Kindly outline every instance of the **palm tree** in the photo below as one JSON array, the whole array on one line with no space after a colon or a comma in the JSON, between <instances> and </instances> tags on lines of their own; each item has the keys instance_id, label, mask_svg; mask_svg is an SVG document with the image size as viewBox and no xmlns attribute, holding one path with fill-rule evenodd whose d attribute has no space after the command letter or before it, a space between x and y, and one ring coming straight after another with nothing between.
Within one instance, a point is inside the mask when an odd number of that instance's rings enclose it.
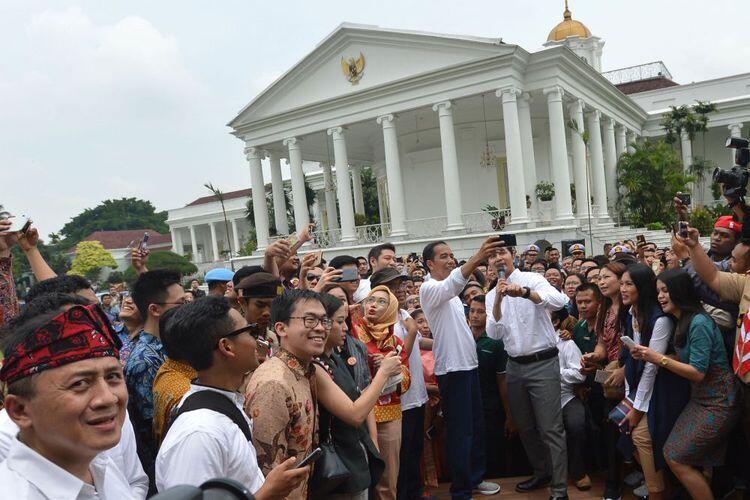
<instances>
[{"instance_id":1,"label":"palm tree","mask_svg":"<svg viewBox=\"0 0 750 500\"><path fill-rule=\"evenodd\" d=\"M229 226L224 203L224 193L219 189L215 187L210 182L203 185L214 194L220 203L222 208L223 216L225 224L225 228L227 239L227 243L229 247L230 263L233 272L234 270L234 264L231 258L233 255L229 230Z\"/></svg>"}]
</instances>

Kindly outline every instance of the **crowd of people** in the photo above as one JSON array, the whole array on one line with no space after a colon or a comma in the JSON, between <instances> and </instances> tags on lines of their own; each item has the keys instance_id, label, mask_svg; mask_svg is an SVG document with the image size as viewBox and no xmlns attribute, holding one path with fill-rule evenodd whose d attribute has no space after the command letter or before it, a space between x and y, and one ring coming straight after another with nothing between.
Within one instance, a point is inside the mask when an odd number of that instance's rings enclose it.
<instances>
[{"instance_id":1,"label":"crowd of people","mask_svg":"<svg viewBox=\"0 0 750 500\"><path fill-rule=\"evenodd\" d=\"M400 255L396 244L384 243L370 248L367 256L338 255L325 262L308 227L293 240L279 239L266 248L262 265L208 271L202 283L168 270L148 270L148 248L137 246L130 257L138 278L131 284L97 295L86 278L70 275L57 276L37 251L38 231L8 232L10 222L0 221L0 336L4 353L0 373L4 396L0 419L0 485L20 498L142 499L181 485L200 485L213 478L233 479L257 499L416 499L432 497L440 481L449 481L452 499L498 494L501 487L491 478L525 476L514 488L521 493L549 488L550 499L567 499L569 486L584 491L592 488L591 474L604 478L603 499L621 499L629 487L637 497L710 499L750 485L741 457L748 451L746 432L750 430L750 229L739 213L717 219L706 252L694 227L683 226L662 249L640 237L603 246L601 254L579 243L562 249L547 245L509 246L502 235L487 238L469 258L459 261L446 241L431 241L420 254ZM18 244L37 279L20 308L12 279L10 249ZM676 197L677 214L686 221L689 211Z\"/></svg>"}]
</instances>

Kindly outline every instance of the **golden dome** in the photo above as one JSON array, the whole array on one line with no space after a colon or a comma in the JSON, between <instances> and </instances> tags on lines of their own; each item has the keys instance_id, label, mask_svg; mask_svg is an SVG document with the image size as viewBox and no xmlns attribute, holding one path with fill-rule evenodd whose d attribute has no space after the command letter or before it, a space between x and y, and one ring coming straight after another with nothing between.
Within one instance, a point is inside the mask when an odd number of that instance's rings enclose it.
<instances>
[{"instance_id":1,"label":"golden dome","mask_svg":"<svg viewBox=\"0 0 750 500\"><path fill-rule=\"evenodd\" d=\"M591 36L590 30L581 22L572 19L572 15L568 7L568 3L567 0L565 2L564 20L552 29L548 37L547 41L563 41L569 37L576 37L587 38Z\"/></svg>"}]
</instances>

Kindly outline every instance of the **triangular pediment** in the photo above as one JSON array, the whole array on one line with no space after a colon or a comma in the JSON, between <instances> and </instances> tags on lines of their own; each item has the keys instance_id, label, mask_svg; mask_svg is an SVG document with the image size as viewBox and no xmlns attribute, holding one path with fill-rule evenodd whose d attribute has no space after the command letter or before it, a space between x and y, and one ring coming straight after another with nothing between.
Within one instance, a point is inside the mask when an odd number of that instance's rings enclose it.
<instances>
[{"instance_id":1,"label":"triangular pediment","mask_svg":"<svg viewBox=\"0 0 750 500\"><path fill-rule=\"evenodd\" d=\"M513 52L517 46L502 43L499 39L468 37L396 30L388 30L372 26L342 24L301 61L288 71L244 108L228 125L234 128L316 103L347 96L468 62ZM354 65L353 73L345 74L341 59Z\"/></svg>"}]
</instances>

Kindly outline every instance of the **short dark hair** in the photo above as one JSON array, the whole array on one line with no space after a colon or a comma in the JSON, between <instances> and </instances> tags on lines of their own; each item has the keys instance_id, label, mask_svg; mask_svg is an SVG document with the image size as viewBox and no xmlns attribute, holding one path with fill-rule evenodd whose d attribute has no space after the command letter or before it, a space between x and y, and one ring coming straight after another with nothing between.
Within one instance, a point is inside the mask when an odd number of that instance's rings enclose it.
<instances>
[{"instance_id":1,"label":"short dark hair","mask_svg":"<svg viewBox=\"0 0 750 500\"><path fill-rule=\"evenodd\" d=\"M231 308L228 301L223 297L208 296L167 311L167 318L160 330L161 341L167 354L170 358L186 362L197 371L205 370L213 366L213 354L218 340L233 330L234 324L229 314Z\"/></svg>"},{"instance_id":2,"label":"short dark hair","mask_svg":"<svg viewBox=\"0 0 750 500\"><path fill-rule=\"evenodd\" d=\"M180 274L174 271L162 269L158 270L148 271L140 275L134 283L131 295L144 320L148 314L148 306L152 303L163 302L167 297L167 288L172 285L180 283Z\"/></svg>"},{"instance_id":3,"label":"short dark hair","mask_svg":"<svg viewBox=\"0 0 750 500\"><path fill-rule=\"evenodd\" d=\"M335 296L325 293L320 294L320 299L326 311L326 315L330 318L341 308L344 303Z\"/></svg>"},{"instance_id":4,"label":"short dark hair","mask_svg":"<svg viewBox=\"0 0 750 500\"><path fill-rule=\"evenodd\" d=\"M236 288L242 280L246 277L250 276L259 272L264 272L263 266L254 265L252 266L244 266L242 267L234 273L232 280L234 287Z\"/></svg>"},{"instance_id":5,"label":"short dark hair","mask_svg":"<svg viewBox=\"0 0 750 500\"><path fill-rule=\"evenodd\" d=\"M367 264L368 260L366 257L362 256L358 256L355 258L359 261L365 261Z\"/></svg>"},{"instance_id":6,"label":"short dark hair","mask_svg":"<svg viewBox=\"0 0 750 500\"><path fill-rule=\"evenodd\" d=\"M470 300L468 305L470 306L472 302L478 302L484 304L486 303L486 296L484 295L477 295Z\"/></svg>"},{"instance_id":7,"label":"short dark hair","mask_svg":"<svg viewBox=\"0 0 750 500\"><path fill-rule=\"evenodd\" d=\"M558 248L554 247L550 247L545 251L550 252L555 251L560 252L560 250Z\"/></svg>"},{"instance_id":8,"label":"short dark hair","mask_svg":"<svg viewBox=\"0 0 750 500\"><path fill-rule=\"evenodd\" d=\"M596 284L588 282L584 282L578 286L575 293L578 294L578 293L590 291L593 292L595 297L597 301L603 301L603 296L599 288Z\"/></svg>"},{"instance_id":9,"label":"short dark hair","mask_svg":"<svg viewBox=\"0 0 750 500\"><path fill-rule=\"evenodd\" d=\"M34 317L50 312L55 312L68 305L89 305L89 301L82 297L73 294L57 292L38 296L31 301L27 303L19 315L11 319L2 330L7 331L13 328L17 325L24 323ZM0 336L5 336L1 333Z\"/></svg>"},{"instance_id":10,"label":"short dark hair","mask_svg":"<svg viewBox=\"0 0 750 500\"><path fill-rule=\"evenodd\" d=\"M80 276L74 275L63 275L41 281L32 286L28 292L26 298L27 302L32 301L39 296L54 293L74 294L80 290L91 289L91 283L86 279Z\"/></svg>"},{"instance_id":11,"label":"short dark hair","mask_svg":"<svg viewBox=\"0 0 750 500\"><path fill-rule=\"evenodd\" d=\"M538 258L530 265L532 266L536 264L541 264L544 266L545 270L548 268L548 262L544 259Z\"/></svg>"},{"instance_id":12,"label":"short dark hair","mask_svg":"<svg viewBox=\"0 0 750 500\"><path fill-rule=\"evenodd\" d=\"M221 286L225 286L229 282L225 281L209 281L208 284L208 290L211 291Z\"/></svg>"},{"instance_id":13,"label":"short dark hair","mask_svg":"<svg viewBox=\"0 0 750 500\"><path fill-rule=\"evenodd\" d=\"M410 314L412 318L416 320L418 316L424 315L424 313L422 309L420 308L416 308L418 309L414 309Z\"/></svg>"},{"instance_id":14,"label":"short dark hair","mask_svg":"<svg viewBox=\"0 0 750 500\"><path fill-rule=\"evenodd\" d=\"M426 264L428 260L434 260L435 248L440 245L448 245L445 241L440 240L438 241L430 242L425 246L423 250L422 255L423 260Z\"/></svg>"},{"instance_id":15,"label":"short dark hair","mask_svg":"<svg viewBox=\"0 0 750 500\"><path fill-rule=\"evenodd\" d=\"M295 307L298 302L317 301L322 304L322 300L320 294L311 290L303 289L294 289L285 291L273 300L271 308L271 317L270 322L272 325L278 322L288 323L294 311Z\"/></svg>"},{"instance_id":16,"label":"short dark hair","mask_svg":"<svg viewBox=\"0 0 750 500\"><path fill-rule=\"evenodd\" d=\"M335 269L340 269L344 266L349 265L359 266L359 263L355 257L348 255L341 255L335 257L330 261L329 266Z\"/></svg>"},{"instance_id":17,"label":"short dark hair","mask_svg":"<svg viewBox=\"0 0 750 500\"><path fill-rule=\"evenodd\" d=\"M395 254L396 250L395 245L387 242L376 246L370 249L368 253L368 264L373 258L377 261L383 250L392 250Z\"/></svg>"}]
</instances>

